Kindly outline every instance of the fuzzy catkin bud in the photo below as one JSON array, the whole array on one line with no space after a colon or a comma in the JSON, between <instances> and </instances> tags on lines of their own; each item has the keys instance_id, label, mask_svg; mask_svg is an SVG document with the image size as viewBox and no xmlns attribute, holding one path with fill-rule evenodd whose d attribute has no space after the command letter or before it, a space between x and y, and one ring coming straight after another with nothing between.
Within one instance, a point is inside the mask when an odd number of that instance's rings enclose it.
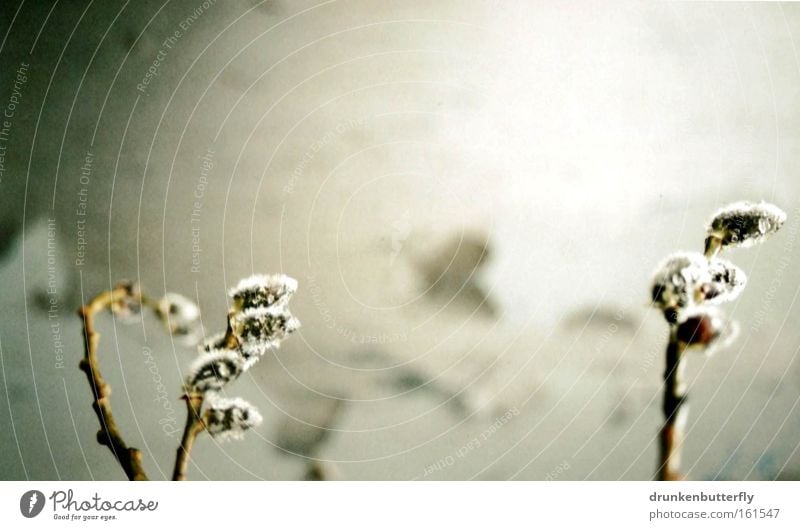
<instances>
[{"instance_id":1,"label":"fuzzy catkin bud","mask_svg":"<svg viewBox=\"0 0 800 530\"><path fill-rule=\"evenodd\" d=\"M245 369L242 359L237 352L229 350L211 350L201 355L193 364L186 381L187 388L191 391L201 393L220 390L224 386L239 377Z\"/></svg>"},{"instance_id":2,"label":"fuzzy catkin bud","mask_svg":"<svg viewBox=\"0 0 800 530\"><path fill-rule=\"evenodd\" d=\"M231 324L235 334L241 341L243 351L248 349L255 351L272 347L277 347L286 336L299 328L300 322L293 316L285 306L274 306L272 307L261 307L247 309L233 316Z\"/></svg>"},{"instance_id":3,"label":"fuzzy catkin bud","mask_svg":"<svg viewBox=\"0 0 800 530\"><path fill-rule=\"evenodd\" d=\"M717 304L734 300L740 295L747 283L747 277L744 271L729 261L717 258L712 258L708 264L708 271L709 277L706 283L700 284L696 299L700 302L709 302Z\"/></svg>"},{"instance_id":4,"label":"fuzzy catkin bud","mask_svg":"<svg viewBox=\"0 0 800 530\"><path fill-rule=\"evenodd\" d=\"M717 248L724 246L739 246L746 247L759 243L779 230L786 220L786 214L779 208L772 204L764 202L756 203L745 201L741 201L726 206L717 211L707 225L706 253L710 254Z\"/></svg>"},{"instance_id":5,"label":"fuzzy catkin bud","mask_svg":"<svg viewBox=\"0 0 800 530\"><path fill-rule=\"evenodd\" d=\"M193 337L199 332L199 326L200 310L193 301L182 295L175 293L167 293L158 303L156 313L172 334L180 336Z\"/></svg>"},{"instance_id":6,"label":"fuzzy catkin bud","mask_svg":"<svg viewBox=\"0 0 800 530\"><path fill-rule=\"evenodd\" d=\"M690 252L681 252L669 256L659 267L654 275L651 294L653 303L665 312L679 310L695 304L708 303L720 303L733 300L741 293L746 283L746 274L731 262L717 258L708 259L700 253Z\"/></svg>"},{"instance_id":7,"label":"fuzzy catkin bud","mask_svg":"<svg viewBox=\"0 0 800 530\"><path fill-rule=\"evenodd\" d=\"M298 286L297 280L282 274L275 275L255 275L241 280L237 286L229 290L229 295L233 300L233 310L238 311L253 308L267 307L279 305L285 305L296 291Z\"/></svg>"},{"instance_id":8,"label":"fuzzy catkin bud","mask_svg":"<svg viewBox=\"0 0 800 530\"><path fill-rule=\"evenodd\" d=\"M653 277L651 297L655 305L661 309L686 307L693 302L693 296L694 286L702 281L707 272L707 260L699 253L684 252L671 255L660 264Z\"/></svg>"},{"instance_id":9,"label":"fuzzy catkin bud","mask_svg":"<svg viewBox=\"0 0 800 530\"><path fill-rule=\"evenodd\" d=\"M207 432L217 439L240 439L246 431L257 426L262 422L262 418L257 409L245 400L238 398L222 398L215 396L208 400L208 405L203 417Z\"/></svg>"}]
</instances>

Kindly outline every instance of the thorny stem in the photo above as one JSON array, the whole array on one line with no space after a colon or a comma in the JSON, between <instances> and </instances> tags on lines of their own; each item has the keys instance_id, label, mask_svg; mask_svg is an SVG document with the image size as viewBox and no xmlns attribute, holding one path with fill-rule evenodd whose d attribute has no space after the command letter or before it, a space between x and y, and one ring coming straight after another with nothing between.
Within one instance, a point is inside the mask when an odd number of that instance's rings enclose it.
<instances>
[{"instance_id":1,"label":"thorny stem","mask_svg":"<svg viewBox=\"0 0 800 530\"><path fill-rule=\"evenodd\" d=\"M660 465L657 471L659 480L665 481L678 480L682 479L679 469L680 463L680 453L683 436L683 422L686 411L683 407L687 397L682 379L683 366L682 359L682 354L685 348L680 343L677 337L677 324L670 324L670 337L666 353L666 367L664 375L664 392L663 409L665 421L660 434Z\"/></svg>"},{"instance_id":2,"label":"thorny stem","mask_svg":"<svg viewBox=\"0 0 800 530\"><path fill-rule=\"evenodd\" d=\"M78 310L84 324L84 336L85 354L79 365L81 370L85 372L94 396L93 407L100 423L97 439L99 443L109 448L123 469L129 480L148 480L142 462L141 451L126 444L113 417L110 402L111 388L104 380L99 369L97 354L100 336L95 330L94 318L97 313L110 307L121 299L128 298L141 299L141 295L136 292L131 284L120 284L113 289L100 294Z\"/></svg>"},{"instance_id":3,"label":"thorny stem","mask_svg":"<svg viewBox=\"0 0 800 530\"><path fill-rule=\"evenodd\" d=\"M198 434L205 430L205 424L201 416L203 398L202 394L189 393L183 396L187 406L187 419L181 443L177 450L177 453L173 475L173 480L178 481L182 481L186 480L188 464L193 444Z\"/></svg>"}]
</instances>

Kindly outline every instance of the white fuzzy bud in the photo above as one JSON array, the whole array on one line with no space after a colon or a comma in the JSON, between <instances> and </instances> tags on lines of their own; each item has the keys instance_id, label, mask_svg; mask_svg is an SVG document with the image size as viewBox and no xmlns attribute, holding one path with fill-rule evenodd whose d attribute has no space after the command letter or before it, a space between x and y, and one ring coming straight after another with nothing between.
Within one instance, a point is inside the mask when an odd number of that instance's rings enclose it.
<instances>
[{"instance_id":1,"label":"white fuzzy bud","mask_svg":"<svg viewBox=\"0 0 800 530\"><path fill-rule=\"evenodd\" d=\"M262 418L257 409L245 400L238 398L223 398L214 396L207 400L207 408L203 416L207 432L217 439L239 439L243 436L244 432L261 424Z\"/></svg>"},{"instance_id":2,"label":"white fuzzy bud","mask_svg":"<svg viewBox=\"0 0 800 530\"><path fill-rule=\"evenodd\" d=\"M233 316L231 323L234 333L240 340L242 353L247 356L256 355L261 355L270 348L278 347L281 341L288 335L300 327L300 323L289 311L285 306L272 306L247 309Z\"/></svg>"},{"instance_id":3,"label":"white fuzzy bud","mask_svg":"<svg viewBox=\"0 0 800 530\"><path fill-rule=\"evenodd\" d=\"M700 285L699 302L709 302L717 304L725 302L729 302L737 298L747 284L747 277L744 271L729 261L717 258L712 258L708 263L709 281L710 282Z\"/></svg>"},{"instance_id":4,"label":"white fuzzy bud","mask_svg":"<svg viewBox=\"0 0 800 530\"><path fill-rule=\"evenodd\" d=\"M275 275L255 275L241 280L237 286L229 290L229 295L233 300L234 310L242 310L280 305L285 305L296 291L298 286L297 280L282 274Z\"/></svg>"},{"instance_id":5,"label":"white fuzzy bud","mask_svg":"<svg viewBox=\"0 0 800 530\"><path fill-rule=\"evenodd\" d=\"M175 293L167 293L158 303L156 313L172 334L186 338L188 343L194 341L198 338L200 329L199 325L200 311L197 305L190 299L182 295Z\"/></svg>"},{"instance_id":6,"label":"white fuzzy bud","mask_svg":"<svg viewBox=\"0 0 800 530\"><path fill-rule=\"evenodd\" d=\"M230 350L212 350L202 354L193 364L186 380L186 387L191 391L201 393L220 390L224 386L237 378L246 370L242 359L238 352Z\"/></svg>"},{"instance_id":7,"label":"white fuzzy bud","mask_svg":"<svg viewBox=\"0 0 800 530\"><path fill-rule=\"evenodd\" d=\"M757 203L742 201L725 206L716 212L708 224L706 245L707 249L722 246L737 246L746 247L759 243L779 230L786 220L786 213L773 204L763 202Z\"/></svg>"},{"instance_id":8,"label":"white fuzzy bud","mask_svg":"<svg viewBox=\"0 0 800 530\"><path fill-rule=\"evenodd\" d=\"M744 272L729 261L717 258L707 259L704 255L694 252L681 252L669 256L657 269L652 281L652 302L662 310L679 310L695 304L708 303L720 303L733 300L741 293L746 283L746 276Z\"/></svg>"}]
</instances>

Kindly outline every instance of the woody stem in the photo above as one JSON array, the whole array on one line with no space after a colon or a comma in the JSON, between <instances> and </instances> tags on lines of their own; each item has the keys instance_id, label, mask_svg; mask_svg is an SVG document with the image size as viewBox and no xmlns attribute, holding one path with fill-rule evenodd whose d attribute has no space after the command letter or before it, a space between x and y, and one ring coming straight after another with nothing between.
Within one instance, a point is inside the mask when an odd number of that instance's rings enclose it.
<instances>
[{"instance_id":1,"label":"woody stem","mask_svg":"<svg viewBox=\"0 0 800 530\"><path fill-rule=\"evenodd\" d=\"M193 444L198 434L205 430L205 425L200 414L202 409L203 399L203 395L199 394L188 394L182 397L186 401L187 407L187 419L181 443L177 450L175 465L173 473L173 480L178 481L182 481L186 480L189 461Z\"/></svg>"},{"instance_id":2,"label":"woody stem","mask_svg":"<svg viewBox=\"0 0 800 530\"><path fill-rule=\"evenodd\" d=\"M77 311L82 318L85 353L78 367L86 374L94 397L93 408L101 425L96 438L99 443L109 448L122 468L129 480L148 480L142 462L142 455L140 450L127 445L123 438L120 430L113 417L110 400L111 388L102 377L97 356L100 336L94 325L94 318L97 313L110 307L114 303L125 298L141 298L141 295L136 293L131 284L121 284L111 290L103 292Z\"/></svg>"},{"instance_id":3,"label":"woody stem","mask_svg":"<svg viewBox=\"0 0 800 530\"><path fill-rule=\"evenodd\" d=\"M666 352L666 368L664 374L664 387L663 410L665 421L660 434L660 452L659 467L657 471L658 480L680 480L681 476L679 471L680 461L680 453L683 435L682 429L683 421L686 411L683 407L687 397L682 379L682 354L684 349L677 338L677 324L671 324L670 331L670 337Z\"/></svg>"}]
</instances>

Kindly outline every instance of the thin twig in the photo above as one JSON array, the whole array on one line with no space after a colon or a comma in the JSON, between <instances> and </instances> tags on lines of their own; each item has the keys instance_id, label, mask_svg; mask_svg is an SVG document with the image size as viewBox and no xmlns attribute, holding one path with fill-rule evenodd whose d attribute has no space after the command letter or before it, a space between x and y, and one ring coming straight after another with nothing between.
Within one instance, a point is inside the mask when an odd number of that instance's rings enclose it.
<instances>
[{"instance_id":1,"label":"thin twig","mask_svg":"<svg viewBox=\"0 0 800 530\"><path fill-rule=\"evenodd\" d=\"M142 462L141 450L127 446L113 417L110 403L111 387L106 383L101 374L97 357L97 352L100 336L95 330L94 323L94 316L99 312L109 308L114 303L124 298L137 296L131 284L121 284L113 289L102 293L80 308L78 312L84 322L84 336L85 354L79 365L81 370L85 372L94 396L93 408L98 417L100 428L97 435L98 443L108 446L130 480L148 480Z\"/></svg>"},{"instance_id":2,"label":"thin twig","mask_svg":"<svg viewBox=\"0 0 800 530\"><path fill-rule=\"evenodd\" d=\"M718 237L712 236L708 236L705 241L705 245L704 254L706 258L710 259L714 257L718 254L722 247L722 241Z\"/></svg>"},{"instance_id":3,"label":"thin twig","mask_svg":"<svg viewBox=\"0 0 800 530\"><path fill-rule=\"evenodd\" d=\"M666 367L664 375L664 392L663 409L665 421L660 434L660 465L657 471L659 480L667 481L683 479L679 470L680 462L680 453L682 442L685 410L683 406L686 400L685 386L682 381L682 374L683 370L682 355L684 348L678 340L676 323L670 325L670 337L666 353Z\"/></svg>"},{"instance_id":4,"label":"thin twig","mask_svg":"<svg viewBox=\"0 0 800 530\"><path fill-rule=\"evenodd\" d=\"M186 402L187 406L187 419L181 443L177 450L175 465L173 475L173 480L178 481L182 481L186 480L188 464L192 448L197 435L205 429L205 425L201 416L203 400L203 395L193 393L184 395L183 398Z\"/></svg>"}]
</instances>

